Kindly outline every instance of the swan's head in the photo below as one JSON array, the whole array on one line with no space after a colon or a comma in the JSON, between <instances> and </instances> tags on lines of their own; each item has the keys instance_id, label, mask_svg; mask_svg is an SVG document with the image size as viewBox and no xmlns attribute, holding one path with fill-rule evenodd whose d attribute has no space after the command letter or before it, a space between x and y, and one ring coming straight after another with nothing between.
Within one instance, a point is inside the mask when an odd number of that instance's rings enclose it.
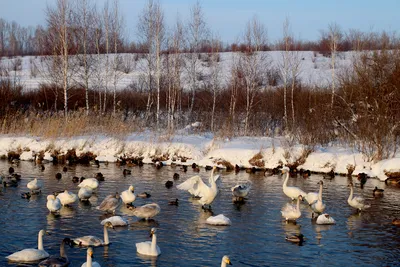
<instances>
[{"instance_id":1,"label":"swan's head","mask_svg":"<svg viewBox=\"0 0 400 267\"><path fill-rule=\"evenodd\" d=\"M120 197L119 193L117 192L116 191L115 198L119 199Z\"/></svg>"},{"instance_id":2,"label":"swan's head","mask_svg":"<svg viewBox=\"0 0 400 267\"><path fill-rule=\"evenodd\" d=\"M39 231L39 235L43 236L46 235L50 235L50 233L43 229Z\"/></svg>"},{"instance_id":3,"label":"swan's head","mask_svg":"<svg viewBox=\"0 0 400 267\"><path fill-rule=\"evenodd\" d=\"M303 199L302 195L299 195L298 198L301 202Z\"/></svg>"},{"instance_id":4,"label":"swan's head","mask_svg":"<svg viewBox=\"0 0 400 267\"><path fill-rule=\"evenodd\" d=\"M224 257L223 255L222 261L229 265L233 265L232 264L229 257L226 255Z\"/></svg>"},{"instance_id":5,"label":"swan's head","mask_svg":"<svg viewBox=\"0 0 400 267\"><path fill-rule=\"evenodd\" d=\"M81 182L85 180L86 178L82 176L79 181Z\"/></svg>"},{"instance_id":6,"label":"swan's head","mask_svg":"<svg viewBox=\"0 0 400 267\"><path fill-rule=\"evenodd\" d=\"M113 224L109 221L107 221L104 225L104 227L108 227L114 229L114 228Z\"/></svg>"},{"instance_id":7,"label":"swan's head","mask_svg":"<svg viewBox=\"0 0 400 267\"><path fill-rule=\"evenodd\" d=\"M318 183L319 185L323 185L323 181L321 179Z\"/></svg>"},{"instance_id":8,"label":"swan's head","mask_svg":"<svg viewBox=\"0 0 400 267\"><path fill-rule=\"evenodd\" d=\"M150 237L152 237L156 232L156 228L152 228L150 232Z\"/></svg>"},{"instance_id":9,"label":"swan's head","mask_svg":"<svg viewBox=\"0 0 400 267\"><path fill-rule=\"evenodd\" d=\"M130 184L129 189L131 192L134 192L134 187L135 186L131 185Z\"/></svg>"},{"instance_id":10,"label":"swan's head","mask_svg":"<svg viewBox=\"0 0 400 267\"><path fill-rule=\"evenodd\" d=\"M288 173L290 170L290 168L286 166L285 165L282 169L282 174Z\"/></svg>"},{"instance_id":11,"label":"swan's head","mask_svg":"<svg viewBox=\"0 0 400 267\"><path fill-rule=\"evenodd\" d=\"M53 195L48 195L47 198L47 200L55 200L56 199L55 195L51 194Z\"/></svg>"},{"instance_id":12,"label":"swan's head","mask_svg":"<svg viewBox=\"0 0 400 267\"><path fill-rule=\"evenodd\" d=\"M328 214L324 214L325 217L328 218L331 216Z\"/></svg>"},{"instance_id":13,"label":"swan's head","mask_svg":"<svg viewBox=\"0 0 400 267\"><path fill-rule=\"evenodd\" d=\"M353 185L354 187L353 182L350 182L348 185L348 187L353 187Z\"/></svg>"},{"instance_id":14,"label":"swan's head","mask_svg":"<svg viewBox=\"0 0 400 267\"><path fill-rule=\"evenodd\" d=\"M91 257L92 259L93 257L93 251L92 247L89 247L87 250L87 255Z\"/></svg>"}]
</instances>

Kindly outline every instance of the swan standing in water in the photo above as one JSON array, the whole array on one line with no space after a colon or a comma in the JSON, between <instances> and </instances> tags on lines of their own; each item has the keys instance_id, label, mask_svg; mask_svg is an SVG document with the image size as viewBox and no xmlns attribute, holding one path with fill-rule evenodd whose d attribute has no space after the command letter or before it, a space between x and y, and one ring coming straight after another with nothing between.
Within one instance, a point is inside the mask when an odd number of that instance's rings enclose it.
<instances>
[{"instance_id":1,"label":"swan standing in water","mask_svg":"<svg viewBox=\"0 0 400 267\"><path fill-rule=\"evenodd\" d=\"M78 198L76 194L73 193L68 191L69 190L65 190L65 191L57 195L57 197L60 201L63 206L65 206L73 203L77 201Z\"/></svg>"},{"instance_id":2,"label":"swan standing in water","mask_svg":"<svg viewBox=\"0 0 400 267\"><path fill-rule=\"evenodd\" d=\"M243 201L244 199L248 194L251 188L251 183L247 183L245 184L241 184L235 185L235 186L231 188L232 194L235 197L236 201Z\"/></svg>"},{"instance_id":3,"label":"swan standing in water","mask_svg":"<svg viewBox=\"0 0 400 267\"><path fill-rule=\"evenodd\" d=\"M148 204L138 207L134 208L133 213L133 215L139 218L143 218L143 219L147 220L157 215L160 211L160 207L159 205L155 203L150 203L152 204Z\"/></svg>"},{"instance_id":4,"label":"swan standing in water","mask_svg":"<svg viewBox=\"0 0 400 267\"><path fill-rule=\"evenodd\" d=\"M322 214L317 217L316 223L320 225L331 225L336 223L334 219L328 214L324 213L326 214Z\"/></svg>"},{"instance_id":5,"label":"swan standing in water","mask_svg":"<svg viewBox=\"0 0 400 267\"><path fill-rule=\"evenodd\" d=\"M284 167L282 170L282 173L287 175L286 176L283 185L283 190L284 194L293 200L294 200L300 196L304 197L307 195L304 191L297 187L289 186L287 186L287 184L289 177L289 169L288 167Z\"/></svg>"},{"instance_id":6,"label":"swan standing in water","mask_svg":"<svg viewBox=\"0 0 400 267\"><path fill-rule=\"evenodd\" d=\"M321 213L325 210L326 206L322 201L322 195L323 181L319 181L320 187L317 200L312 203L311 205L311 209L315 212L317 213Z\"/></svg>"},{"instance_id":7,"label":"swan standing in water","mask_svg":"<svg viewBox=\"0 0 400 267\"><path fill-rule=\"evenodd\" d=\"M120 216L112 216L112 217L105 219L102 222L101 220L101 225L105 225L108 222L110 222L112 227L122 226L126 226L128 225L128 221L124 218Z\"/></svg>"},{"instance_id":8,"label":"swan standing in water","mask_svg":"<svg viewBox=\"0 0 400 267\"><path fill-rule=\"evenodd\" d=\"M43 186L43 185L42 181L41 181L36 178L35 179L31 181L27 184L27 188L31 190L31 193L34 193L36 191L40 191Z\"/></svg>"},{"instance_id":9,"label":"swan standing in water","mask_svg":"<svg viewBox=\"0 0 400 267\"><path fill-rule=\"evenodd\" d=\"M95 207L99 210L101 210L107 212L115 213L115 211L119 206L121 202L120 200L121 200L119 195L118 192L114 195L108 195L101 203L98 207Z\"/></svg>"},{"instance_id":10,"label":"swan standing in water","mask_svg":"<svg viewBox=\"0 0 400 267\"><path fill-rule=\"evenodd\" d=\"M307 193L305 197L304 197L306 201L307 201L310 206L315 202L318 200L320 193L321 195L321 199L322 197L322 184L320 183L324 183L321 181L317 183L320 185L319 192L311 192Z\"/></svg>"},{"instance_id":11,"label":"swan standing in water","mask_svg":"<svg viewBox=\"0 0 400 267\"><path fill-rule=\"evenodd\" d=\"M216 184L216 180L220 177L220 175L214 176L214 172L217 166L214 166L212 170L211 174L209 178L209 182L210 186L206 185L202 180L200 176L194 176L190 178L181 184L176 187L181 190L185 190L189 191L192 195L200 197L199 201L202 205L204 209L207 205L211 207L210 205L213 201L218 193L218 189Z\"/></svg>"},{"instance_id":12,"label":"swan standing in water","mask_svg":"<svg viewBox=\"0 0 400 267\"><path fill-rule=\"evenodd\" d=\"M93 178L81 178L81 181L79 185L78 183L78 187L82 188L83 187L88 187L92 189L93 190L97 189L99 185L99 181L97 179Z\"/></svg>"},{"instance_id":13,"label":"swan standing in water","mask_svg":"<svg viewBox=\"0 0 400 267\"><path fill-rule=\"evenodd\" d=\"M124 203L128 205L133 205L131 204L135 201L136 197L134 193L134 187L131 185L130 185L128 190L123 191L121 194L121 198Z\"/></svg>"},{"instance_id":14,"label":"swan standing in water","mask_svg":"<svg viewBox=\"0 0 400 267\"><path fill-rule=\"evenodd\" d=\"M57 198L53 195L48 195L47 198L47 202L46 206L50 212L54 213L59 211L60 210L62 205L61 204L60 199Z\"/></svg>"},{"instance_id":15,"label":"swan standing in water","mask_svg":"<svg viewBox=\"0 0 400 267\"><path fill-rule=\"evenodd\" d=\"M89 187L81 187L78 192L78 198L82 201L88 201L91 196L92 196L93 192L93 190Z\"/></svg>"},{"instance_id":16,"label":"swan standing in water","mask_svg":"<svg viewBox=\"0 0 400 267\"><path fill-rule=\"evenodd\" d=\"M41 260L49 257L49 254L44 250L43 245L43 235L48 234L45 230L40 230L38 234L38 248L36 249L30 248L32 249L24 249L20 251L14 253L6 257L9 261L18 262L23 262L21 263L28 262L33 262Z\"/></svg>"},{"instance_id":17,"label":"swan standing in water","mask_svg":"<svg viewBox=\"0 0 400 267\"><path fill-rule=\"evenodd\" d=\"M152 228L150 233L150 237L152 237L152 242L148 241L137 243L136 244L136 248L138 253L144 255L153 256L157 256L161 254L161 251L157 244L156 229L154 228Z\"/></svg>"},{"instance_id":18,"label":"swan standing in water","mask_svg":"<svg viewBox=\"0 0 400 267\"><path fill-rule=\"evenodd\" d=\"M223 257L221 263L221 267L226 267L228 265L232 265L232 264L229 257L226 255L224 256Z\"/></svg>"},{"instance_id":19,"label":"swan standing in water","mask_svg":"<svg viewBox=\"0 0 400 267\"><path fill-rule=\"evenodd\" d=\"M282 215L286 220L287 221L294 221L299 218L300 218L301 214L300 207L300 201L302 200L302 196L300 194L297 198L297 204L298 205L294 206L289 203L285 204L287 205L283 207L281 211Z\"/></svg>"},{"instance_id":20,"label":"swan standing in water","mask_svg":"<svg viewBox=\"0 0 400 267\"><path fill-rule=\"evenodd\" d=\"M113 228L113 226L111 222L106 222L103 227L104 235L104 241L101 239L95 236L86 236L75 238L72 240L74 244L81 246L86 246L84 247L91 246L95 246L93 247L110 245L109 238L107 227L109 227Z\"/></svg>"},{"instance_id":21,"label":"swan standing in water","mask_svg":"<svg viewBox=\"0 0 400 267\"><path fill-rule=\"evenodd\" d=\"M65 244L67 244L70 246L72 245L72 241L68 238L64 238L60 246L60 255L58 256L52 256L49 258L39 263L39 267L62 267L69 266L70 262L65 251Z\"/></svg>"},{"instance_id":22,"label":"swan standing in water","mask_svg":"<svg viewBox=\"0 0 400 267\"><path fill-rule=\"evenodd\" d=\"M86 262L81 265L81 267L101 267L99 263L95 262L92 261L93 255L93 250L90 246L87 250L87 257Z\"/></svg>"},{"instance_id":23,"label":"swan standing in water","mask_svg":"<svg viewBox=\"0 0 400 267\"><path fill-rule=\"evenodd\" d=\"M222 226L226 226L231 225L231 223L230 219L222 214L220 214L216 216L209 216L211 217L207 218L206 223L211 225Z\"/></svg>"},{"instance_id":24,"label":"swan standing in water","mask_svg":"<svg viewBox=\"0 0 400 267\"><path fill-rule=\"evenodd\" d=\"M364 210L370 207L370 205L366 204L365 205L365 200L363 197L359 196L354 196L353 198L354 187L352 182L350 182L348 186L350 187L350 194L347 201L350 206L359 210L360 211Z\"/></svg>"}]
</instances>

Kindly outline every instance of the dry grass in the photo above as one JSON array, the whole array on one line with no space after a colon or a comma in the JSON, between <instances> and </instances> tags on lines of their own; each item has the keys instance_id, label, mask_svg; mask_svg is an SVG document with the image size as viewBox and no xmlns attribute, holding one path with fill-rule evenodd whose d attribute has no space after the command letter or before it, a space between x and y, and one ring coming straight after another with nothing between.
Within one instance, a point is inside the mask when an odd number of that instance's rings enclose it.
<instances>
[{"instance_id":1,"label":"dry grass","mask_svg":"<svg viewBox=\"0 0 400 267\"><path fill-rule=\"evenodd\" d=\"M265 166L265 161L263 160L263 156L261 152L259 152L253 156L249 161L249 162L252 166L263 167Z\"/></svg>"},{"instance_id":2,"label":"dry grass","mask_svg":"<svg viewBox=\"0 0 400 267\"><path fill-rule=\"evenodd\" d=\"M100 134L120 138L124 137L130 133L141 131L140 123L134 120L121 120L122 116L118 114L115 116L108 114L92 114L88 116L83 112L71 112L67 120L61 113L49 114L42 113L34 114L26 114L18 113L12 116L5 116L1 122L0 134L6 134L27 135L43 137L48 139L52 139L62 137L68 137L85 135Z\"/></svg>"}]
</instances>

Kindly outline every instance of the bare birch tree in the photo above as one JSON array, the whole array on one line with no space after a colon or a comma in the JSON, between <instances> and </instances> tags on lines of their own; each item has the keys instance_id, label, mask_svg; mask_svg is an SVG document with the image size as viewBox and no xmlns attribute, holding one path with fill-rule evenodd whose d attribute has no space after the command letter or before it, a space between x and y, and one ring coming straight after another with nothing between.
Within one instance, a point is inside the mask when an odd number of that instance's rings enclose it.
<instances>
[{"instance_id":1,"label":"bare birch tree","mask_svg":"<svg viewBox=\"0 0 400 267\"><path fill-rule=\"evenodd\" d=\"M342 37L342 35L340 27L335 23L333 23L328 26L329 42L329 47L331 54L331 68L332 82L331 86L332 88L331 105L331 109L333 109L334 103L334 99L336 88L336 77L335 73L336 55L338 48L339 43Z\"/></svg>"},{"instance_id":2,"label":"bare birch tree","mask_svg":"<svg viewBox=\"0 0 400 267\"><path fill-rule=\"evenodd\" d=\"M200 69L198 68L200 52L200 48L202 43L206 38L208 31L204 17L203 11L199 1L197 1L190 11L190 15L191 19L188 23L187 30L187 38L188 48L189 52L187 53L188 59L187 70L189 81L191 93L192 94L190 103L189 108L189 119L193 109L195 100L195 96L197 88L197 79Z\"/></svg>"},{"instance_id":3,"label":"bare birch tree","mask_svg":"<svg viewBox=\"0 0 400 267\"><path fill-rule=\"evenodd\" d=\"M280 65L280 72L283 84L283 88L284 98L283 96L284 104L283 102L284 110L284 129L287 130L288 128L288 124L287 103L287 97L288 83L290 67L289 64L289 56L291 40L290 39L289 27L290 23L288 18L286 18L283 25L283 41L281 49L282 49L281 55L282 61Z\"/></svg>"},{"instance_id":4,"label":"bare birch tree","mask_svg":"<svg viewBox=\"0 0 400 267\"><path fill-rule=\"evenodd\" d=\"M64 113L66 120L68 115L68 91L70 87L70 76L69 72L70 68L69 43L69 29L71 25L71 3L67 0L56 0L56 7L52 7L48 6L46 11L48 28L52 30L54 34L53 50L55 55L54 59L60 62L62 75L62 84L64 99Z\"/></svg>"},{"instance_id":5,"label":"bare birch tree","mask_svg":"<svg viewBox=\"0 0 400 267\"><path fill-rule=\"evenodd\" d=\"M222 67L220 64L220 55L222 44L222 43L219 37L216 37L211 39L211 43L210 66L210 85L212 93L212 97L213 101L212 103L211 120L211 131L214 132L215 128L214 126L215 116L216 103L217 97L220 91L221 82L222 78Z\"/></svg>"}]
</instances>

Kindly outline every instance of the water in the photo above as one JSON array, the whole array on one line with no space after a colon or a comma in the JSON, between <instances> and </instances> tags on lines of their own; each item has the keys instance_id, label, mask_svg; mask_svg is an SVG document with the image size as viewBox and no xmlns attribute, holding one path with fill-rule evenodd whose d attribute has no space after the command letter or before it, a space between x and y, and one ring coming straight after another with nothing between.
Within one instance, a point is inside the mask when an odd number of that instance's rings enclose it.
<instances>
[{"instance_id":1,"label":"water","mask_svg":"<svg viewBox=\"0 0 400 267\"><path fill-rule=\"evenodd\" d=\"M130 216L130 226L109 231L111 246L94 248L94 260L105 266L219 266L223 255L229 255L234 266L391 266L400 265L400 227L392 226L390 221L395 217L400 217L399 188L387 187L377 180L369 179L363 191L356 185L355 191L357 195L361 194L373 205L368 211L358 214L346 204L349 191L347 177L336 177L332 181L324 180L323 199L327 206L326 210L338 223L332 226L319 226L311 223L311 211L306 204L301 204L302 214L296 225L283 222L280 210L289 200L282 192L283 177L278 176L264 177L262 173L252 174L242 172L238 174L221 172L220 192L212 205L215 215L222 213L232 220L232 225L224 227L209 226L204 223L210 213L202 211L200 205L189 197L189 193L175 188L167 189L164 184L177 171L181 177L179 183L194 175L190 167L187 173L180 172L179 168L167 167L157 170L152 166L134 167L131 175L124 177L122 173L123 168L112 164L98 168L87 166L71 166L66 174L62 172L62 166L47 164L44 173L31 162L22 162L14 169L23 176L18 188L0 188L0 235L0 266L18 266L7 262L4 257L18 250L37 247L37 233L41 228L50 231L52 235L44 237L44 249L52 255L58 255L60 242L65 237L92 235L103 237L103 231L100 222L106 216L94 208L106 195L126 190L130 184L134 184L136 194L147 190L152 196L148 199L137 198L135 206L153 202L160 204L161 213L155 217L155 221L145 222ZM92 177L98 171L104 173L105 181L101 182L97 197L90 205L75 202L72 208L63 208L58 216L50 214L46 207L46 196L54 191L68 189L77 194L78 188L70 179L74 176ZM147 258L136 253L135 243L150 240L149 232L152 227L157 227L158 244L162 253L158 258ZM253 184L248 201L242 205L233 204L230 189L236 182L251 180ZM44 181L42 195L34 196L29 200L21 198L20 193L27 191L26 184L36 176ZM317 182L323 177L313 174L309 179L300 178L290 179L289 184L301 187L306 191L318 191ZM72 248L66 247L71 266L79 266L86 261L86 249L76 247ZM285 241L285 235L301 232L307 240L300 246ZM371 190L376 186L385 189L384 198L374 199ZM9 164L0 160L0 173L7 173ZM177 198L181 201L179 206L168 206L168 201ZM64 176L59 182L54 178L58 171ZM204 178L209 177L210 173L203 170L199 173ZM127 210L123 208L116 213L121 216Z\"/></svg>"}]
</instances>

